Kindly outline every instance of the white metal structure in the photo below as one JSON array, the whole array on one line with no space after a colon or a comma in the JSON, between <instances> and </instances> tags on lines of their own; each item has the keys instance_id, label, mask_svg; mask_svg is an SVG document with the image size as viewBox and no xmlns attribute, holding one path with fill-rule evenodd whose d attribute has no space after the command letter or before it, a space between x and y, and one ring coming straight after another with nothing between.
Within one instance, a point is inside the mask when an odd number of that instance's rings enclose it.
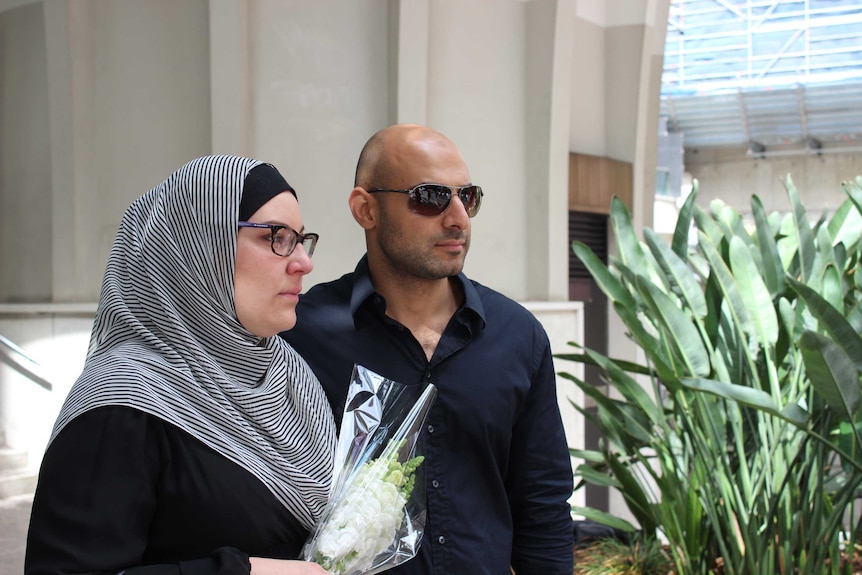
<instances>
[{"instance_id":1,"label":"white metal structure","mask_svg":"<svg viewBox=\"0 0 862 575\"><path fill-rule=\"evenodd\" d=\"M683 132L685 148L747 145L751 155L817 154L862 151L862 2L852 0L671 0L665 49L661 112L671 132Z\"/></svg>"}]
</instances>

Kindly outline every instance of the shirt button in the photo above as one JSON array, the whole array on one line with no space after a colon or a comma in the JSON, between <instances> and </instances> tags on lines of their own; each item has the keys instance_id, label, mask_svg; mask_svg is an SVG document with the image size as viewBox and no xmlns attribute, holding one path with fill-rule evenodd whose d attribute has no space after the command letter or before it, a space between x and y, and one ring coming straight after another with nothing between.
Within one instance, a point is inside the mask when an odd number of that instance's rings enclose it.
<instances>
[{"instance_id":1,"label":"shirt button","mask_svg":"<svg viewBox=\"0 0 862 575\"><path fill-rule=\"evenodd\" d=\"M429 434L433 434L435 430L434 426L430 424L427 427L428 432Z\"/></svg>"},{"instance_id":2,"label":"shirt button","mask_svg":"<svg viewBox=\"0 0 862 575\"><path fill-rule=\"evenodd\" d=\"M432 485L434 488L438 488L439 486L439 481L435 479L436 480L432 480Z\"/></svg>"},{"instance_id":3,"label":"shirt button","mask_svg":"<svg viewBox=\"0 0 862 575\"><path fill-rule=\"evenodd\" d=\"M443 544L445 543L445 537L441 535L441 536L438 537L438 543Z\"/></svg>"}]
</instances>

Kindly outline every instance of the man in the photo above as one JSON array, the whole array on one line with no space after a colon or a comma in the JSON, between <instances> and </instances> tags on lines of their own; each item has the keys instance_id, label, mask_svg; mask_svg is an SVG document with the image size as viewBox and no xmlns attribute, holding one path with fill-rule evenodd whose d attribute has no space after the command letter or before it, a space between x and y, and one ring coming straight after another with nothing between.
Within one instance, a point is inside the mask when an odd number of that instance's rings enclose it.
<instances>
[{"instance_id":1,"label":"man","mask_svg":"<svg viewBox=\"0 0 862 575\"><path fill-rule=\"evenodd\" d=\"M471 219L479 210L483 190L472 184L467 166L457 147L441 134L421 125L394 125L377 132L362 149L348 203L353 216L365 232L367 254L352 272L333 282L317 285L299 299L297 327L282 334L307 360L323 384L338 419L343 412L345 396L354 362L403 384L435 383L439 391L423 432L428 519L419 555L388 573L418 575L509 575L511 566L518 575L572 575L573 527L567 500L573 490L571 465L556 397L554 371L548 337L538 321L521 305L467 278L462 271L471 238Z\"/></svg>"}]
</instances>

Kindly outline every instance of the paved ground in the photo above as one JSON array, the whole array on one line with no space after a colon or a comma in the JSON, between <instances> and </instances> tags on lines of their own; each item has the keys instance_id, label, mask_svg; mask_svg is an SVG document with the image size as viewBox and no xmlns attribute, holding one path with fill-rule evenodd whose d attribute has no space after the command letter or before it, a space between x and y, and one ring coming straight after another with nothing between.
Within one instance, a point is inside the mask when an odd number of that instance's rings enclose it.
<instances>
[{"instance_id":1,"label":"paved ground","mask_svg":"<svg viewBox=\"0 0 862 575\"><path fill-rule=\"evenodd\" d=\"M0 575L23 575L25 542L33 496L28 494L0 499Z\"/></svg>"}]
</instances>

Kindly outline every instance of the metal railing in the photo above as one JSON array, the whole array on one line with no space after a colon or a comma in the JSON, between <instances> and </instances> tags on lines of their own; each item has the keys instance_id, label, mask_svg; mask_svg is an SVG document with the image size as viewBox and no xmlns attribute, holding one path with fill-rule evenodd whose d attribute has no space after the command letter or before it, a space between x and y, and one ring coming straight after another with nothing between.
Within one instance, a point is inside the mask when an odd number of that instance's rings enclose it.
<instances>
[{"instance_id":1,"label":"metal railing","mask_svg":"<svg viewBox=\"0 0 862 575\"><path fill-rule=\"evenodd\" d=\"M35 383L48 390L52 390L54 386L51 381L41 373L42 368L39 363L32 358L21 348L0 333L0 361L8 365Z\"/></svg>"}]
</instances>

